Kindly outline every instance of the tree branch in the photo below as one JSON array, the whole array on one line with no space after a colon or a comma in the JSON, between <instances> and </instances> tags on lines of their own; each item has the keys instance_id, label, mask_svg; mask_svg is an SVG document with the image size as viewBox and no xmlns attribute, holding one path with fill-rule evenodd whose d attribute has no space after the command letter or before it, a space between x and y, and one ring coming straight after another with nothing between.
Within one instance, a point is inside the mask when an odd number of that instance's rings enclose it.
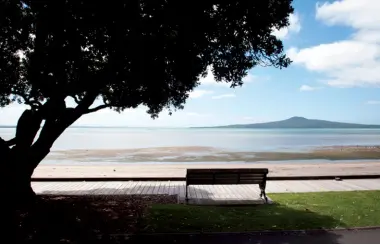
<instances>
[{"instance_id":1,"label":"tree branch","mask_svg":"<svg viewBox=\"0 0 380 245\"><path fill-rule=\"evenodd\" d=\"M109 107L113 106L109 104L103 104L105 105L101 105L87 110L82 114L87 114L98 111L99 110Z\"/></svg>"},{"instance_id":2,"label":"tree branch","mask_svg":"<svg viewBox=\"0 0 380 245\"><path fill-rule=\"evenodd\" d=\"M5 141L7 146L10 146L8 147L15 145L16 143L16 137L10 140L6 141Z\"/></svg>"},{"instance_id":3,"label":"tree branch","mask_svg":"<svg viewBox=\"0 0 380 245\"><path fill-rule=\"evenodd\" d=\"M70 96L74 99L75 103L80 104L80 100L76 97L78 96L72 95L74 96Z\"/></svg>"},{"instance_id":4,"label":"tree branch","mask_svg":"<svg viewBox=\"0 0 380 245\"><path fill-rule=\"evenodd\" d=\"M13 91L12 93L17 96L21 97L24 100L24 104L31 106L33 109L36 106L42 106L42 105L39 101L35 100L33 100L29 97L23 93L17 91Z\"/></svg>"}]
</instances>

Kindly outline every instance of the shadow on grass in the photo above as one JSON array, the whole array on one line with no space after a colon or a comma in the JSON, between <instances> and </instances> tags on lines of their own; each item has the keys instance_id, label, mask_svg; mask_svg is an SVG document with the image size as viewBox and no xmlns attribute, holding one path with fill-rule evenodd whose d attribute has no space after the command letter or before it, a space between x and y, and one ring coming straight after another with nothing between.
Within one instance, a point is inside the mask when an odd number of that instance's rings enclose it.
<instances>
[{"instance_id":1,"label":"shadow on grass","mask_svg":"<svg viewBox=\"0 0 380 245\"><path fill-rule=\"evenodd\" d=\"M153 205L146 221L147 233L194 233L199 235L193 236L185 235L162 236L159 241L169 243L175 239L177 243L241 243L253 242L268 243L337 243L340 235L324 230L339 227L345 227L345 224L331 216L323 215L304 209L291 208L284 205L275 204L271 205L260 205L240 207L225 207L215 206L211 207L203 206L167 205ZM288 233L281 232L285 230L310 230L317 229L321 231L311 234L302 232ZM203 234L209 232L244 232L247 234L225 234L221 235L209 234ZM278 231L275 233L250 233L253 231L269 231Z\"/></svg>"},{"instance_id":2,"label":"shadow on grass","mask_svg":"<svg viewBox=\"0 0 380 245\"><path fill-rule=\"evenodd\" d=\"M177 200L176 196L144 195L126 195L126 193L136 193L151 186L140 186L128 188L100 188L86 191L81 189L68 191L56 190L54 195L50 192L43 192L40 201L27 211L18 211L14 213L13 220L8 222L8 232L4 238L11 242L86 242L144 242L148 243L179 242L206 243L210 241L221 243L229 242L236 243L243 239L252 239L252 235L205 235L204 232L246 232L256 230L282 230L332 228L345 226L341 222L331 217L322 215L305 210L289 208L284 205L256 205L237 207L181 205L175 204ZM322 242L335 243L337 237L327 232L317 239L323 239ZM156 192L164 194L175 194L178 187L173 186ZM205 197L211 193L203 189L193 189ZM271 239L280 239L281 235L264 235ZM157 233L184 233L177 235L161 235ZM121 234L135 234L128 238ZM195 233L196 235L183 234L186 232Z\"/></svg>"},{"instance_id":3,"label":"shadow on grass","mask_svg":"<svg viewBox=\"0 0 380 245\"><path fill-rule=\"evenodd\" d=\"M162 234L138 235L128 238L128 243L138 243L151 244L149 243L170 244L174 243L181 244L331 244L342 243L341 240L345 241L341 233L330 231L316 231L314 232L262 232L240 233L208 233L186 234ZM115 238L115 240L121 243L127 241L121 236Z\"/></svg>"},{"instance_id":4,"label":"shadow on grass","mask_svg":"<svg viewBox=\"0 0 380 245\"><path fill-rule=\"evenodd\" d=\"M229 206L198 206L176 205L153 205L148 219L150 232L238 232L243 232L261 230L286 230L309 229L324 229L340 227L344 227L344 223L330 216L320 214L304 209L291 208L284 205L272 204L274 205Z\"/></svg>"}]
</instances>

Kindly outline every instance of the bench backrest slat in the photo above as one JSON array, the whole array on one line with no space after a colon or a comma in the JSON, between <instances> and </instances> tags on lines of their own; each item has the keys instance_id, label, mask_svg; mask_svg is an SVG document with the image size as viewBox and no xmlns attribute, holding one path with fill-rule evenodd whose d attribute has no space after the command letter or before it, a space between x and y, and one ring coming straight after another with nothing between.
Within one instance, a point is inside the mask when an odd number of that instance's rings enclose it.
<instances>
[{"instance_id":1,"label":"bench backrest slat","mask_svg":"<svg viewBox=\"0 0 380 245\"><path fill-rule=\"evenodd\" d=\"M242 169L187 169L186 182L187 185L194 185L198 184L202 185L223 184L260 184L265 183L268 170L263 168L251 169L244 168Z\"/></svg>"}]
</instances>

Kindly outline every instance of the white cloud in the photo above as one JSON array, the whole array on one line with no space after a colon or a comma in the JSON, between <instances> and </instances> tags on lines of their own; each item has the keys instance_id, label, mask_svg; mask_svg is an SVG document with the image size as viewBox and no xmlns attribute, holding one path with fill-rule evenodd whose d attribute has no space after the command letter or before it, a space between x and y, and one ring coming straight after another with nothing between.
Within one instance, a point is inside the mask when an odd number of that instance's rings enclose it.
<instances>
[{"instance_id":1,"label":"white cloud","mask_svg":"<svg viewBox=\"0 0 380 245\"><path fill-rule=\"evenodd\" d=\"M296 33L300 32L301 28L301 25L298 14L296 13L289 15L289 26L282 28L278 30L277 29L273 31L273 35L280 39L284 39L288 38L291 33Z\"/></svg>"},{"instance_id":2,"label":"white cloud","mask_svg":"<svg viewBox=\"0 0 380 245\"><path fill-rule=\"evenodd\" d=\"M321 87L315 87L307 85L303 85L300 87L300 91L313 91L321 89Z\"/></svg>"},{"instance_id":3,"label":"white cloud","mask_svg":"<svg viewBox=\"0 0 380 245\"><path fill-rule=\"evenodd\" d=\"M360 30L353 35L353 39L359 41L369 43L374 43L376 44L380 42L380 32L375 30L367 30L363 29L365 30Z\"/></svg>"},{"instance_id":4,"label":"white cloud","mask_svg":"<svg viewBox=\"0 0 380 245\"><path fill-rule=\"evenodd\" d=\"M199 89L195 90L189 93L189 98L199 98L207 94L212 94L213 92L214 91L204 90Z\"/></svg>"},{"instance_id":5,"label":"white cloud","mask_svg":"<svg viewBox=\"0 0 380 245\"><path fill-rule=\"evenodd\" d=\"M339 69L343 66L357 66L369 60L372 60L380 54L380 50L378 46L356 41L342 41L328 44L323 44L309 48L298 50L294 48L289 49L287 53L294 62L304 64L307 69L315 71L329 71Z\"/></svg>"},{"instance_id":6,"label":"white cloud","mask_svg":"<svg viewBox=\"0 0 380 245\"><path fill-rule=\"evenodd\" d=\"M213 96L212 95L212 99L216 99L231 98L236 97L235 94L229 93L230 94L225 94Z\"/></svg>"},{"instance_id":7,"label":"white cloud","mask_svg":"<svg viewBox=\"0 0 380 245\"><path fill-rule=\"evenodd\" d=\"M376 71L380 70L380 25L378 24L380 21L380 1L372 0L343 0L330 3L316 4L316 19L321 21L330 26L337 25L343 25L354 29L353 35L348 39L319 45L303 49L291 48L286 52L295 63L305 66L308 70L318 72L326 76L324 82L331 86L340 87L371 86L380 86L380 73Z\"/></svg>"},{"instance_id":8,"label":"white cloud","mask_svg":"<svg viewBox=\"0 0 380 245\"><path fill-rule=\"evenodd\" d=\"M378 24L380 21L379 9L380 5L379 1L375 0L341 0L332 2L317 3L316 8L316 18L324 22L329 25L341 25L350 26L356 29L377 29L379 28Z\"/></svg>"},{"instance_id":9,"label":"white cloud","mask_svg":"<svg viewBox=\"0 0 380 245\"><path fill-rule=\"evenodd\" d=\"M372 105L376 105L380 104L380 101L372 100L371 101L367 101L367 104Z\"/></svg>"}]
</instances>

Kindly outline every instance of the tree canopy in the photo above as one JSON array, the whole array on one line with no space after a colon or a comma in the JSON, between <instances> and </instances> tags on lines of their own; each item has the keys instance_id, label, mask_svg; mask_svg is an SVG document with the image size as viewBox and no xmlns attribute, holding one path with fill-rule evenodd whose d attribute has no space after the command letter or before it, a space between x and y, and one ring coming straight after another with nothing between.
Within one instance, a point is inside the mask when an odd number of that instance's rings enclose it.
<instances>
[{"instance_id":1,"label":"tree canopy","mask_svg":"<svg viewBox=\"0 0 380 245\"><path fill-rule=\"evenodd\" d=\"M199 84L199 80L210 68L217 82L229 82L232 87L239 86L249 69L259 65L285 68L291 63L283 51L282 41L273 36L273 30L285 27L289 24L288 16L293 12L290 0L245 0L217 3L207 0L192 2L173 0L117 0L113 1L87 0L1 0L0 5L0 106L5 106L15 101L29 105L30 109L25 110L18 121L15 138L6 141L0 138L0 152L2 163L0 183L0 192L10 194L12 202L25 203L18 199L33 200L34 194L30 184L33 171L49 152L56 139L73 123L83 115L105 108L111 108L118 111L143 105L148 108L148 113L154 118L166 107L169 111L182 109L190 92ZM73 98L77 104L74 108L68 108L64 101L69 97ZM104 104L93 107L96 100Z\"/></svg>"},{"instance_id":2,"label":"tree canopy","mask_svg":"<svg viewBox=\"0 0 380 245\"><path fill-rule=\"evenodd\" d=\"M188 93L196 87L201 76L205 76L210 66L216 81L231 83L232 87L239 86L248 70L258 65L271 66L282 68L289 66L290 60L284 55L282 42L272 34L273 29L278 29L288 26L288 15L293 12L291 0L227 1L220 3L205 0L197 2L186 2L175 0L117 0L109 2L94 0L58 0L54 1L28 0L23 1L3 0L0 4L0 105L4 106L15 100L30 105L35 111L47 106L46 101L61 101L70 96L78 103L78 115L109 107L118 111L143 105L149 108L148 112L155 118L162 109L181 109L188 97ZM103 100L103 105L89 109L96 98Z\"/></svg>"}]
</instances>

